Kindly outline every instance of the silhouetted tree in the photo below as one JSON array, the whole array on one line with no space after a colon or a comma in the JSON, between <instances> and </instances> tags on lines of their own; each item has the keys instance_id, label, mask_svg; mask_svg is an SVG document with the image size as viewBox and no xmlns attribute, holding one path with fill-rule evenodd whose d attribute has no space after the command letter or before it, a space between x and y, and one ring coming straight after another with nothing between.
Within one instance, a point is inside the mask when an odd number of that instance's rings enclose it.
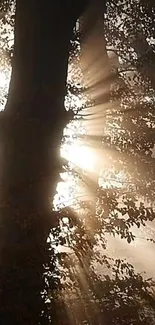
<instances>
[{"instance_id":1,"label":"silhouetted tree","mask_svg":"<svg viewBox=\"0 0 155 325\"><path fill-rule=\"evenodd\" d=\"M63 133L63 129L68 121L68 117L64 107L64 100L66 92L66 81L70 40L72 36L72 32L76 21L87 5L89 1L56 1L16 0L15 9L14 45L12 63L12 71L8 97L5 111L1 115L2 164L1 226L2 230L1 257L1 324L38 324L42 313L42 304L41 293L44 282L43 278L44 266L47 262L47 239L50 229L57 223L51 209L52 201L62 164L60 158L59 149ZM4 12L10 8L10 1L1 2Z\"/></svg>"},{"instance_id":2,"label":"silhouetted tree","mask_svg":"<svg viewBox=\"0 0 155 325\"><path fill-rule=\"evenodd\" d=\"M91 201L81 201L75 208L67 207L58 211L52 211L52 203L60 172L64 170L62 165L66 162L60 157L59 150L64 128L72 116L64 110L64 100L66 93L66 81L68 61L70 46L70 40L74 38L73 31L76 21L82 13L88 1L53 1L52 3L34 0L16 1L14 57L10 51L13 69L6 108L1 115L1 128L2 160L3 164L2 175L1 225L3 234L1 248L1 314L2 324L94 324L152 324L154 317L154 298L151 291L154 284L151 280L144 280L140 274L135 274L132 266L119 260L114 261L96 251L99 242L104 250L106 247L106 233L117 234L126 239L130 243L134 238L132 231L133 224L138 227L146 221L154 219L154 210L150 207L146 207L141 203L138 207L132 195L123 194L124 189L113 188L108 190L102 187L98 189L98 194L95 214ZM132 129L130 122L131 117L126 116L123 120L116 120L121 129L120 139L111 136L105 133L103 145L117 150L117 158L113 162L119 171L122 167L119 159L119 153L123 160L123 170L133 180L135 175L140 178L143 172L137 162L137 170L130 169L128 164L129 154L128 139ZM132 87L127 87L124 79L125 88L121 89L118 98L121 103L127 93L127 107L130 111L130 97L132 93ZM104 270L101 279L93 269L93 263L100 263ZM59 252L54 248L61 245L70 252ZM134 183L138 195L144 194L141 187ZM68 83L68 91L73 92L79 91L72 85ZM145 181L143 187L145 191L146 177L153 175L148 173L142 176ZM110 112L115 123L116 108ZM102 106L103 96L97 98ZM109 91L109 84L113 83L113 76L107 86ZM7 6L11 3L7 1L2 4ZM118 93L113 92L114 101ZM152 182L149 194L149 200L153 184ZM133 148L135 139L133 138L131 147ZM136 118L140 111L135 110ZM123 205L119 204L121 196ZM127 131L123 137L123 129ZM144 140L140 148L144 147ZM116 85L119 80L116 76ZM100 144L102 139L99 134Z\"/></svg>"}]
</instances>

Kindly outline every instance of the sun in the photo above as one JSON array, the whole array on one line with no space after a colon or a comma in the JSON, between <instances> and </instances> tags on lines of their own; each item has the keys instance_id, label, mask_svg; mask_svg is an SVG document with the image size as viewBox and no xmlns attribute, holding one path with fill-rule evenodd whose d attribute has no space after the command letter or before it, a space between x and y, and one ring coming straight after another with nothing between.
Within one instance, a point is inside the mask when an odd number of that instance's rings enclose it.
<instances>
[{"instance_id":1,"label":"sun","mask_svg":"<svg viewBox=\"0 0 155 325\"><path fill-rule=\"evenodd\" d=\"M74 144L69 145L71 146L64 146L61 151L61 155L65 158L72 164L75 166L76 166L85 171L93 171L93 170L95 167L95 156L92 150L88 147L84 145Z\"/></svg>"},{"instance_id":2,"label":"sun","mask_svg":"<svg viewBox=\"0 0 155 325\"><path fill-rule=\"evenodd\" d=\"M76 121L71 123L70 127L66 128L65 135L70 137L64 142L61 148L60 155L68 161L71 168L71 172L66 172L61 174L62 181L58 183L56 192L57 192L54 200L54 204L55 208L63 206L73 206L78 202L76 201L88 196L84 188L84 184L79 178L75 176L74 172L72 173L73 170L77 171L79 167L79 175L85 174L93 176L96 172L96 163L97 158L93 149L85 144L80 142L76 136L77 129L82 132L84 132L80 128Z\"/></svg>"}]
</instances>

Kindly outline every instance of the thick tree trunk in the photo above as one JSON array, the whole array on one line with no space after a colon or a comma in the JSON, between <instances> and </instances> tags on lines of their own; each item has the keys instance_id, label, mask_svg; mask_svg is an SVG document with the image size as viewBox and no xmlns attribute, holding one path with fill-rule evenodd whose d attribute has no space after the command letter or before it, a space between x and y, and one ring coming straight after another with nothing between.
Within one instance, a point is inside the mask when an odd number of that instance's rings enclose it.
<instances>
[{"instance_id":1,"label":"thick tree trunk","mask_svg":"<svg viewBox=\"0 0 155 325\"><path fill-rule=\"evenodd\" d=\"M3 118L5 126L3 141L2 163L3 167L2 176L1 223L3 234L1 241L1 259L0 263L1 271L1 300L0 304L2 324L39 324L39 319L42 309L40 292L43 288L43 264L47 263L46 243L49 232L55 221L50 213L52 201L54 195L60 168L60 159L59 150L64 126L67 122L67 114L64 108L64 100L66 88L66 79L69 49L69 43L74 23L83 8L76 6L78 10L72 14L67 12L63 2L59 1L25 0L17 0L16 6L15 37L13 67L8 100ZM68 0L68 6L72 5ZM82 2L86 4L87 0Z\"/></svg>"}]
</instances>

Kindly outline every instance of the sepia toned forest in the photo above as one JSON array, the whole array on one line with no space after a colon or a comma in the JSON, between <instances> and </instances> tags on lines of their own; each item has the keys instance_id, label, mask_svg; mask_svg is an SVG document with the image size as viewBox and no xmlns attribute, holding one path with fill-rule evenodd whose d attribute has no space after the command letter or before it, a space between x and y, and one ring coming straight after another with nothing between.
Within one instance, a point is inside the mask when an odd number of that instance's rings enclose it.
<instances>
[{"instance_id":1,"label":"sepia toned forest","mask_svg":"<svg viewBox=\"0 0 155 325\"><path fill-rule=\"evenodd\" d=\"M143 325L155 325L155 279L154 275L155 235L155 206L154 202L155 186L155 25L155 5L153 0L50 0L0 0L0 232L0 324L5 325Z\"/></svg>"}]
</instances>

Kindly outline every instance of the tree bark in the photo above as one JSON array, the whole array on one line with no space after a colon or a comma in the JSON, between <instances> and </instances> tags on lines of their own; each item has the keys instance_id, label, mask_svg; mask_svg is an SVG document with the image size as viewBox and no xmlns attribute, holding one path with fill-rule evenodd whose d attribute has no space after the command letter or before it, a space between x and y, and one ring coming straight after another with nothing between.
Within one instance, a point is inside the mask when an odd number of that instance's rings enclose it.
<instances>
[{"instance_id":1,"label":"tree bark","mask_svg":"<svg viewBox=\"0 0 155 325\"><path fill-rule=\"evenodd\" d=\"M65 7L64 1L16 0L15 29L15 40L12 73L7 104L3 118L4 130L1 156L3 169L2 174L1 221L1 258L0 262L1 272L0 284L1 296L1 318L2 324L39 324L43 306L40 293L44 288L43 274L44 266L47 262L47 239L50 229L56 224L51 210L53 197L55 193L59 172L61 167L59 150L64 127L67 122L67 114L64 108L64 100L66 92L66 81L70 39L72 34L72 30L76 20L88 1L79 2L75 0L73 4L68 0ZM75 3L76 9L72 10Z\"/></svg>"}]
</instances>

